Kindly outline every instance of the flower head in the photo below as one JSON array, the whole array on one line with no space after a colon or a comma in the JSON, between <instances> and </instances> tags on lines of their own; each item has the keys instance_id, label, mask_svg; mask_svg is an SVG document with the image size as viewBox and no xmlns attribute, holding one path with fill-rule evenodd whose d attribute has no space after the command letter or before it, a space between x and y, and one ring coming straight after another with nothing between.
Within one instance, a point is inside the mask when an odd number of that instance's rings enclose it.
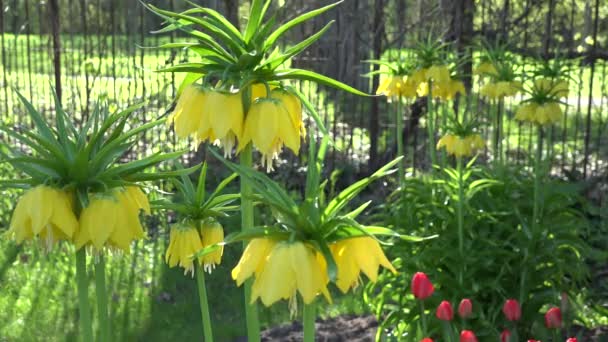
<instances>
[{"instance_id":1,"label":"flower head","mask_svg":"<svg viewBox=\"0 0 608 342\"><path fill-rule=\"evenodd\" d=\"M268 256L277 242L276 240L267 238L257 238L249 241L238 263L233 269L231 273L232 277L236 282L237 286L241 286L246 279L254 275L257 277L261 272Z\"/></svg>"},{"instance_id":2,"label":"flower head","mask_svg":"<svg viewBox=\"0 0 608 342\"><path fill-rule=\"evenodd\" d=\"M510 342L510 339L512 335L510 331L507 329L504 329L500 335L500 341L503 342Z\"/></svg>"},{"instance_id":3,"label":"flower head","mask_svg":"<svg viewBox=\"0 0 608 342\"><path fill-rule=\"evenodd\" d=\"M224 239L224 233L223 228L221 224L214 220L213 220L203 222L200 233L202 237L202 246L203 248L222 242ZM202 256L202 262L206 271L210 272L215 266L221 263L221 260L223 253L224 246L219 246L218 249L208 254Z\"/></svg>"},{"instance_id":4,"label":"flower head","mask_svg":"<svg viewBox=\"0 0 608 342\"><path fill-rule=\"evenodd\" d=\"M478 342L477 338L473 331L467 330L463 330L460 335L460 342Z\"/></svg>"},{"instance_id":5,"label":"flower head","mask_svg":"<svg viewBox=\"0 0 608 342\"><path fill-rule=\"evenodd\" d=\"M446 134L438 141L437 146L437 150L445 146L447 153L453 155L457 157L466 157L471 156L475 152L485 146L485 143L479 134L471 134L463 137L456 135L450 134Z\"/></svg>"},{"instance_id":6,"label":"flower head","mask_svg":"<svg viewBox=\"0 0 608 342\"><path fill-rule=\"evenodd\" d=\"M417 299L423 300L429 297L433 294L434 290L434 286L430 281L425 273L421 272L417 272L413 277L411 283L411 288L412 292Z\"/></svg>"},{"instance_id":7,"label":"flower head","mask_svg":"<svg viewBox=\"0 0 608 342\"><path fill-rule=\"evenodd\" d=\"M416 92L418 84L411 77L396 75L392 75L385 78L381 81L379 86L375 94L381 95L382 94L388 97L389 102L394 98L404 97L409 98L416 97Z\"/></svg>"},{"instance_id":8,"label":"flower head","mask_svg":"<svg viewBox=\"0 0 608 342\"><path fill-rule=\"evenodd\" d=\"M173 124L176 135L180 138L185 138L197 132L203 119L203 109L205 106L206 95L202 88L192 85L184 89L178 99L174 110L167 120L168 125Z\"/></svg>"},{"instance_id":9,"label":"flower head","mask_svg":"<svg viewBox=\"0 0 608 342\"><path fill-rule=\"evenodd\" d=\"M508 299L504 304L502 310L505 316L508 321L518 321L521 317L521 309L520 305L518 301L514 299Z\"/></svg>"},{"instance_id":10,"label":"flower head","mask_svg":"<svg viewBox=\"0 0 608 342\"><path fill-rule=\"evenodd\" d=\"M330 248L338 269L337 280L336 282L339 289L346 294L350 288L354 288L359 284L360 272L362 272L373 282L377 282L378 270L381 265L396 274L396 271L390 262L386 257L378 242L373 238L365 236L366 237L358 237L341 240L330 245Z\"/></svg>"},{"instance_id":11,"label":"flower head","mask_svg":"<svg viewBox=\"0 0 608 342\"><path fill-rule=\"evenodd\" d=\"M110 247L120 249L128 254L131 242L136 239L142 239L145 235L139 219L139 211L143 210L149 214L149 204L145 195L138 187L127 187L125 188L117 188L108 193L92 195L87 207L82 210L80 217L80 226L74 237L76 248L78 249L85 245L91 244L95 249L100 250L104 247Z\"/></svg>"},{"instance_id":12,"label":"flower head","mask_svg":"<svg viewBox=\"0 0 608 342\"><path fill-rule=\"evenodd\" d=\"M485 84L480 90L480 94L489 98L493 99L497 99L506 97L510 97L515 95L521 90L522 86L521 82L513 81L497 81L499 82Z\"/></svg>"},{"instance_id":13,"label":"flower head","mask_svg":"<svg viewBox=\"0 0 608 342\"><path fill-rule=\"evenodd\" d=\"M516 112L515 117L517 120L540 124L541 125L557 123L561 118L563 114L558 102L549 102L541 104L531 102L520 106Z\"/></svg>"},{"instance_id":14,"label":"flower head","mask_svg":"<svg viewBox=\"0 0 608 342\"><path fill-rule=\"evenodd\" d=\"M304 243L298 241L294 242L282 241L275 244L261 266L261 270L257 274L252 286L251 303L259 297L265 306L270 306L279 300L283 299L291 301L295 300L296 292L300 293L305 304L311 303L320 292L330 301L330 297L326 286L329 280L323 264L316 255L315 251Z\"/></svg>"},{"instance_id":15,"label":"flower head","mask_svg":"<svg viewBox=\"0 0 608 342\"><path fill-rule=\"evenodd\" d=\"M493 63L486 61L481 63L473 70L473 74L477 75L486 76L494 76L498 74L498 72L496 68Z\"/></svg>"},{"instance_id":16,"label":"flower head","mask_svg":"<svg viewBox=\"0 0 608 342\"><path fill-rule=\"evenodd\" d=\"M472 301L469 299L464 298L466 299L462 299L459 305L458 309L458 313L460 317L464 319L469 317L472 313Z\"/></svg>"},{"instance_id":17,"label":"flower head","mask_svg":"<svg viewBox=\"0 0 608 342\"><path fill-rule=\"evenodd\" d=\"M249 142L253 142L254 146L262 153L262 162L265 164L268 171L272 170L272 160L277 158L284 144L296 154L299 153L301 135L304 131L302 121L302 111L300 102L297 97L282 90L273 90L270 98L259 98L252 104L247 116L242 137L239 146L239 150L242 150Z\"/></svg>"},{"instance_id":18,"label":"flower head","mask_svg":"<svg viewBox=\"0 0 608 342\"><path fill-rule=\"evenodd\" d=\"M577 338L576 337L572 337L570 338L569 338L565 341L568 342L578 342Z\"/></svg>"},{"instance_id":19,"label":"flower head","mask_svg":"<svg viewBox=\"0 0 608 342\"><path fill-rule=\"evenodd\" d=\"M174 267L178 265L184 269L184 274L190 272L194 276L194 262L193 255L203 248L198 230L192 226L175 225L171 227L170 236L170 241L165 256L165 260L169 267ZM198 262L202 263L202 258L198 257Z\"/></svg>"},{"instance_id":20,"label":"flower head","mask_svg":"<svg viewBox=\"0 0 608 342\"><path fill-rule=\"evenodd\" d=\"M437 308L436 313L436 317L440 320L446 321L450 321L452 320L454 315L452 306L450 302L444 300L444 301L441 302Z\"/></svg>"},{"instance_id":21,"label":"flower head","mask_svg":"<svg viewBox=\"0 0 608 342\"><path fill-rule=\"evenodd\" d=\"M546 313L544 317L545 322L545 326L549 329L557 329L561 328L562 324L562 317L561 310L557 307L551 307Z\"/></svg>"},{"instance_id":22,"label":"flower head","mask_svg":"<svg viewBox=\"0 0 608 342\"><path fill-rule=\"evenodd\" d=\"M243 130L244 115L241 93L227 93L213 90L207 92L202 114L199 123L196 136L198 141L209 141L214 143L223 147L225 155L230 155L237 142L237 139L241 137Z\"/></svg>"},{"instance_id":23,"label":"flower head","mask_svg":"<svg viewBox=\"0 0 608 342\"><path fill-rule=\"evenodd\" d=\"M434 341L430 338L428 337L423 338L420 342L432 342Z\"/></svg>"},{"instance_id":24,"label":"flower head","mask_svg":"<svg viewBox=\"0 0 608 342\"><path fill-rule=\"evenodd\" d=\"M18 244L26 240L32 239L37 236L45 239L49 248L58 240L70 240L75 232L78 230L78 221L73 212L71 194L66 191L43 185L41 185L28 190L19 198L11 219L9 233L13 235Z\"/></svg>"}]
</instances>

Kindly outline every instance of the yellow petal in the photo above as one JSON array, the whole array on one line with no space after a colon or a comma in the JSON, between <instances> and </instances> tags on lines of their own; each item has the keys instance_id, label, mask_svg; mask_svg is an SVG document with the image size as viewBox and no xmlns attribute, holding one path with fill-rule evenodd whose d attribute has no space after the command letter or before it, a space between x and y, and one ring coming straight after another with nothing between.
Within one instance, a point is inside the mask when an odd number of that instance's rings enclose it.
<instances>
[{"instance_id":1,"label":"yellow petal","mask_svg":"<svg viewBox=\"0 0 608 342\"><path fill-rule=\"evenodd\" d=\"M237 281L237 286L240 286L244 281L255 273L257 274L261 272L265 263L267 257L276 243L275 240L264 238L258 238L250 240L238 263L232 271L231 274L233 279Z\"/></svg>"}]
</instances>

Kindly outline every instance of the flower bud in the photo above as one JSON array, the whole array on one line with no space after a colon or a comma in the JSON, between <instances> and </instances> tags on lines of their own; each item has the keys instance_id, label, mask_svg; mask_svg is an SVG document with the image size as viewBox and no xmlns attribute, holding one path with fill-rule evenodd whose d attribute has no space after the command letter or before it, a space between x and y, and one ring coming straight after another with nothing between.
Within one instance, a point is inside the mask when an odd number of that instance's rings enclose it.
<instances>
[{"instance_id":1,"label":"flower bud","mask_svg":"<svg viewBox=\"0 0 608 342\"><path fill-rule=\"evenodd\" d=\"M575 337L570 337L572 338L568 338L566 342L578 342L577 338Z\"/></svg>"},{"instance_id":2,"label":"flower bud","mask_svg":"<svg viewBox=\"0 0 608 342\"><path fill-rule=\"evenodd\" d=\"M514 299L508 299L505 303L503 307L503 312L505 316L508 321L518 321L521 317L521 309L520 305L518 301Z\"/></svg>"},{"instance_id":3,"label":"flower bud","mask_svg":"<svg viewBox=\"0 0 608 342\"><path fill-rule=\"evenodd\" d=\"M425 273L421 272L417 272L413 277L411 283L411 288L412 292L417 299L423 300L431 296L434 291L434 286L430 281Z\"/></svg>"},{"instance_id":4,"label":"flower bud","mask_svg":"<svg viewBox=\"0 0 608 342\"><path fill-rule=\"evenodd\" d=\"M509 342L511 337L511 333L508 329L504 329L500 336L500 341L503 342Z\"/></svg>"},{"instance_id":5,"label":"flower bud","mask_svg":"<svg viewBox=\"0 0 608 342\"><path fill-rule=\"evenodd\" d=\"M451 321L453 318L453 310L452 306L450 302L443 300L437 308L436 313L436 317L441 320L446 321Z\"/></svg>"},{"instance_id":6,"label":"flower bud","mask_svg":"<svg viewBox=\"0 0 608 342\"><path fill-rule=\"evenodd\" d=\"M467 330L463 330L460 335L460 342L478 342L477 338L473 331Z\"/></svg>"},{"instance_id":7,"label":"flower bud","mask_svg":"<svg viewBox=\"0 0 608 342\"><path fill-rule=\"evenodd\" d=\"M464 298L466 299L462 299L459 305L458 309L458 313L461 318L465 319L472 315L472 302L470 299Z\"/></svg>"},{"instance_id":8,"label":"flower bud","mask_svg":"<svg viewBox=\"0 0 608 342\"><path fill-rule=\"evenodd\" d=\"M545 326L550 329L557 329L561 328L562 322L562 316L561 311L558 307L553 307L546 312L545 317Z\"/></svg>"},{"instance_id":9,"label":"flower bud","mask_svg":"<svg viewBox=\"0 0 608 342\"><path fill-rule=\"evenodd\" d=\"M427 337L423 339L419 342L434 342L431 338Z\"/></svg>"}]
</instances>

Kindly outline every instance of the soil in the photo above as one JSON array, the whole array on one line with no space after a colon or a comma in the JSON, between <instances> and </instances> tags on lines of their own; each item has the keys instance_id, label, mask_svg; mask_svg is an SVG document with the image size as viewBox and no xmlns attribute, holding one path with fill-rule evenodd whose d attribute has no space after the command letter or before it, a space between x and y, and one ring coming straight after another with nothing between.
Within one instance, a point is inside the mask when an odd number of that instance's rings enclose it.
<instances>
[{"instance_id":1,"label":"soil","mask_svg":"<svg viewBox=\"0 0 608 342\"><path fill-rule=\"evenodd\" d=\"M316 323L316 342L340 342L344 341L355 342L371 342L375 341L375 336L378 325L377 320L372 316L365 316L346 315L323 320L318 319ZM269 329L262 332L262 341L273 342L294 342L303 340L302 325L299 321L280 326Z\"/></svg>"}]
</instances>

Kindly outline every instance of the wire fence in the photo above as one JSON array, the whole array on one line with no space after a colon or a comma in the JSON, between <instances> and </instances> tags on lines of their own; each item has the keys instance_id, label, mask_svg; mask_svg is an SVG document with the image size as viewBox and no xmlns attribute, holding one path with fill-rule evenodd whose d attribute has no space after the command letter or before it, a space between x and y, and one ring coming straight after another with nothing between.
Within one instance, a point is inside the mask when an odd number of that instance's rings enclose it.
<instances>
[{"instance_id":1,"label":"wire fence","mask_svg":"<svg viewBox=\"0 0 608 342\"><path fill-rule=\"evenodd\" d=\"M513 53L518 55L525 64L533 65L544 58L566 57L574 67L563 121L546 132L548 152L554 161L554 174L573 179L604 176L608 173L607 92L605 38L607 29L602 15L608 13L608 6L597 0L574 1L498 0L415 1L409 0L349 0L311 23L297 27L288 37L286 44L321 29L328 20L335 20L334 26L327 36L293 63L328 75L370 93L374 93L379 81L377 77L365 77L374 68L364 60L391 57L391 51L410 49L416 41L430 36L453 42L457 52L469 53L479 39L509 42ZM0 73L0 108L3 123L23 130L31 127L14 90L26 95L42 112L53 115L52 87L56 87L65 108L79 120L85 118L97 102L105 101L113 108L121 108L145 100L147 106L137 114L142 123L156 119L166 112L174 98L181 79L180 75L153 71L190 58L187 54L145 48L183 39L179 34L157 35L150 33L161 26L161 21L136 1L100 0L0 0L0 42L2 66ZM329 170L342 169L345 176L367 173L395 156L394 110L384 98L355 96L304 83L297 85L310 94L335 142L328 158ZM535 143L531 128L512 120L519 98L506 102L502 117L503 143L506 159L524 166ZM424 101L413 101L404 108L407 164L422 169L429 167L424 126L426 117ZM493 105L477 95L480 80L472 76L468 96L459 97L456 104L479 118L484 136L489 143L497 126L492 115ZM138 146L142 153L147 149L172 149L177 143L172 134L163 127L148 132ZM328 1L292 0L273 5L280 18L289 18L298 13L327 4ZM201 1L196 2L242 19L249 2L233 8L236 1ZM176 11L189 5L182 0L155 0L151 4ZM284 161L289 164L299 164L300 158L283 152ZM454 103L438 104L440 111L453 111ZM488 161L494 158L492 150L487 148L480 158ZM462 72L470 75L471 64L464 64Z\"/></svg>"}]
</instances>

